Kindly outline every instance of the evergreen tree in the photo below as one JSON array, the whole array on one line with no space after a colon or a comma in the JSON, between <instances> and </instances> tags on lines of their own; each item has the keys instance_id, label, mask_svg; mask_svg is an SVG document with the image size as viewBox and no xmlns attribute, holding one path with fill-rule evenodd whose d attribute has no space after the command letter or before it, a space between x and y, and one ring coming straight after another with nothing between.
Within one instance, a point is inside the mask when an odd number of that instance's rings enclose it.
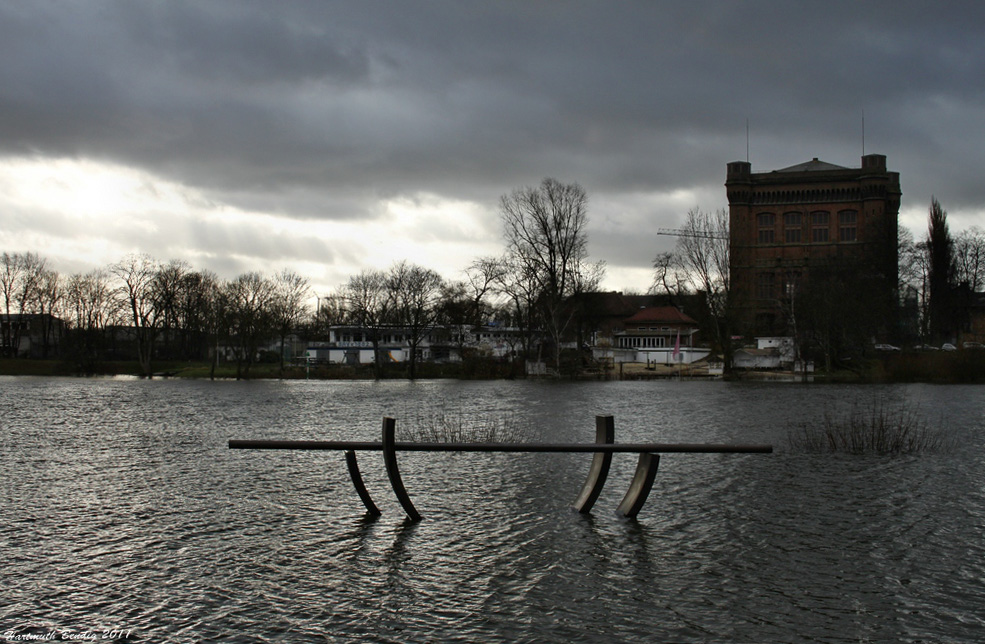
<instances>
[{"instance_id":1,"label":"evergreen tree","mask_svg":"<svg viewBox=\"0 0 985 644\"><path fill-rule=\"evenodd\" d=\"M929 272L928 276L929 298L929 328L931 336L936 342L948 340L953 332L953 315L952 296L954 288L955 263L954 256L954 244L948 228L946 212L935 198L932 198L929 214L927 246Z\"/></svg>"}]
</instances>

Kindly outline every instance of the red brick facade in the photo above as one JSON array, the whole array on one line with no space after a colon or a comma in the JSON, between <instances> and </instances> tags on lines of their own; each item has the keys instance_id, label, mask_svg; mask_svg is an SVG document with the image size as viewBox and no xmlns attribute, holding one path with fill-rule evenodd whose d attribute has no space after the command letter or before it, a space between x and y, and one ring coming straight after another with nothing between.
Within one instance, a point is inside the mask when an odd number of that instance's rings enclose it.
<instances>
[{"instance_id":1,"label":"red brick facade","mask_svg":"<svg viewBox=\"0 0 985 644\"><path fill-rule=\"evenodd\" d=\"M785 302L823 266L826 270L841 267L866 273L881 285L877 297L891 303L895 293L898 260L897 249L897 220L901 194L898 173L887 171L885 155L871 154L862 157L862 168L846 168L815 160L768 173L752 173L749 162L728 163L726 187L730 211L730 270L731 286L743 331L765 334L789 332L789 315Z\"/></svg>"}]
</instances>

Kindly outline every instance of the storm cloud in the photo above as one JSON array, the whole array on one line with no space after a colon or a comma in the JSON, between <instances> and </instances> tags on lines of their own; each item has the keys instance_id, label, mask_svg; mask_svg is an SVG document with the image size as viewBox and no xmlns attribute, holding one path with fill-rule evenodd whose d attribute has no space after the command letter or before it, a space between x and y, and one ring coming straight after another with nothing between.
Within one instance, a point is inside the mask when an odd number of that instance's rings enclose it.
<instances>
[{"instance_id":1,"label":"storm cloud","mask_svg":"<svg viewBox=\"0 0 985 644\"><path fill-rule=\"evenodd\" d=\"M982 222L985 185L981 180L981 133L985 131L985 6L977 2L625 2L276 2L5 3L0 6L0 167L0 185L14 186L0 197L0 250L13 251L52 249L69 247L83 217L104 222L106 263L134 250L226 272L294 263L316 272L311 278L331 286L355 271L393 259L438 257L447 276L477 256L497 252L499 196L548 176L583 185L590 197L590 252L610 265L607 287L645 290L652 257L674 243L655 230L677 225L689 208L724 208L725 163L749 157L755 171L768 171L815 158L856 167L863 151L887 154L889 167L902 173L902 221L920 235L931 194L943 202L956 229ZM153 194L129 199L125 209L84 210L68 189L62 201L46 203L16 179L16 168L49 169L38 190L51 183L67 161L130 174L149 191L182 193L180 215L167 212ZM98 257L65 256L66 270L77 270ZM143 228L111 225L123 216L144 222Z\"/></svg>"}]
</instances>

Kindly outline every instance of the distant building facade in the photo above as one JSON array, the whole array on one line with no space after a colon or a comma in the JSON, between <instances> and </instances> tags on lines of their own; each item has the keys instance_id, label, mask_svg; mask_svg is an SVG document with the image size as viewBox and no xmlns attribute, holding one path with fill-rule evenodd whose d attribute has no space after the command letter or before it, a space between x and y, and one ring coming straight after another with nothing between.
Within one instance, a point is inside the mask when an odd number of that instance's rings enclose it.
<instances>
[{"instance_id":1,"label":"distant building facade","mask_svg":"<svg viewBox=\"0 0 985 644\"><path fill-rule=\"evenodd\" d=\"M57 355L65 330L65 326L62 320L49 314L0 314L0 357L13 357L48 358Z\"/></svg>"},{"instance_id":2,"label":"distant building facade","mask_svg":"<svg viewBox=\"0 0 985 644\"><path fill-rule=\"evenodd\" d=\"M305 359L314 364L345 364L349 365L372 364L378 357L387 362L401 363L409 360L411 350L410 331L404 327L390 326L372 329L355 325L334 325L329 327L329 341L312 343L306 348ZM510 359L516 356L522 345L522 330L492 323L480 327L440 325L429 329L427 334L419 340L417 347L417 359L422 361L445 362L462 362L464 353L498 359ZM375 333L378 338L378 354L371 339Z\"/></svg>"},{"instance_id":3,"label":"distant building facade","mask_svg":"<svg viewBox=\"0 0 985 644\"><path fill-rule=\"evenodd\" d=\"M840 274L848 278L845 283L867 289L863 299L893 317L898 268L897 225L901 194L898 172L888 172L885 155L871 154L861 157L861 168L846 168L815 159L783 169L753 174L750 162L728 163L726 184L730 221L730 275L732 292L742 330L748 334L771 335L789 333L796 322L793 304L796 295L818 285L818 281Z\"/></svg>"}]
</instances>

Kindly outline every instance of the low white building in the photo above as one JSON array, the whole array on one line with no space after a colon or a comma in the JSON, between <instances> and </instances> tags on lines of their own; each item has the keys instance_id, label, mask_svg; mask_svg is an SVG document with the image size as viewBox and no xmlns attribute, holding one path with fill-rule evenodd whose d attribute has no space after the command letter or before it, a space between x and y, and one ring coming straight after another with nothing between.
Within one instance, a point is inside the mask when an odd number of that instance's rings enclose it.
<instances>
[{"instance_id":1,"label":"low white building","mask_svg":"<svg viewBox=\"0 0 985 644\"><path fill-rule=\"evenodd\" d=\"M736 350L733 357L733 366L739 369L762 370L790 370L800 372L804 371L804 365L797 359L795 343L793 337L771 337L756 337L756 347L746 347ZM808 362L806 368L808 372L813 372L813 363Z\"/></svg>"},{"instance_id":2,"label":"low white building","mask_svg":"<svg viewBox=\"0 0 985 644\"><path fill-rule=\"evenodd\" d=\"M520 346L520 329L491 324L479 328L465 327L438 327L431 330L417 343L417 359L421 361L435 361L458 362L462 360L462 351L467 349L491 358L506 358L516 353ZM329 328L329 342L308 345L306 357L310 364L372 364L375 359L371 331L356 326L338 326ZM383 360L399 363L409 360L411 336L406 329L395 327L376 329L379 339L379 354Z\"/></svg>"}]
</instances>

